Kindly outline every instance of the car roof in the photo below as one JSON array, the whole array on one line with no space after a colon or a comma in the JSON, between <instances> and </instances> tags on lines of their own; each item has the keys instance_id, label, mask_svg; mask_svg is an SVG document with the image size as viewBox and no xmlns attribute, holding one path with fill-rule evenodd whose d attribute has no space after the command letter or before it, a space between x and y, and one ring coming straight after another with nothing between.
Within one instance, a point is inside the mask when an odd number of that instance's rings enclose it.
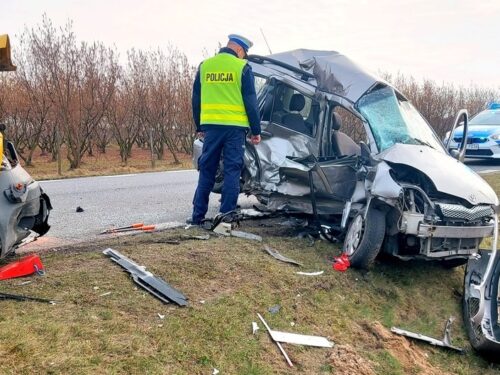
<instances>
[{"instance_id":1,"label":"car roof","mask_svg":"<svg viewBox=\"0 0 500 375\"><path fill-rule=\"evenodd\" d=\"M371 88L380 83L390 86L387 82L366 70L352 60L336 51L326 51L303 49L299 49L291 51L268 55L269 56L249 56L249 61L255 64L259 64L269 68L276 72L289 75L307 82L322 91L343 97L354 103L366 92Z\"/></svg>"}]
</instances>

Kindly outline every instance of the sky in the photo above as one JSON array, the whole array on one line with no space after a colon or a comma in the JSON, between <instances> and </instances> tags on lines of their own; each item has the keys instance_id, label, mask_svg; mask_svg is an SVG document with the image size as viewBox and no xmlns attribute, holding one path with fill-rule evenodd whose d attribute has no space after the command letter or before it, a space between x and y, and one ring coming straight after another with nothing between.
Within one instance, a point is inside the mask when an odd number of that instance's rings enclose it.
<instances>
[{"instance_id":1,"label":"sky","mask_svg":"<svg viewBox=\"0 0 500 375\"><path fill-rule=\"evenodd\" d=\"M500 89L500 0L252 0L205 0L0 0L0 34L9 33L14 50L17 36L27 27L32 27L41 22L44 12L57 26L62 26L70 19L73 23L73 28L78 39L88 41L100 41L116 48L123 57L129 48L153 49L174 46L186 54L191 63L196 65L206 56L216 51L219 44L225 44L229 33L240 33L255 42L251 53L268 55L269 51L261 32L261 28L273 53L300 48L331 50L343 53L373 72L401 73L420 80L424 78L459 85Z\"/></svg>"}]
</instances>

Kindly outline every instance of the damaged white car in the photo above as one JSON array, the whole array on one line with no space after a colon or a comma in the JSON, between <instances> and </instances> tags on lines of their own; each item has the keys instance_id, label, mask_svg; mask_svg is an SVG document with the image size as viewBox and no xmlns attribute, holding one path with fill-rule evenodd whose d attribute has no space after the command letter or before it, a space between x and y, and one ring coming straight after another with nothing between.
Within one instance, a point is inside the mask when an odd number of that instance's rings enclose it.
<instances>
[{"instance_id":1,"label":"damaged white car","mask_svg":"<svg viewBox=\"0 0 500 375\"><path fill-rule=\"evenodd\" d=\"M450 266L464 264L471 255L477 253L482 239L491 236L497 229L496 209L499 201L491 187L478 175L462 163L466 144L450 153L423 117L404 96L388 83L361 68L345 56L336 52L306 50L302 49L268 56L249 56L249 62L255 74L262 121L262 142L256 146L247 143L241 181L242 192L254 196L269 209L314 215L325 236L343 238L343 251L348 254L352 265L363 268L369 267L380 251L404 259L420 258L441 260ZM195 166L202 149L202 140L196 140L194 150ZM467 121L467 111L462 111L455 122ZM220 191L221 173L213 191Z\"/></svg>"},{"instance_id":2,"label":"damaged white car","mask_svg":"<svg viewBox=\"0 0 500 375\"><path fill-rule=\"evenodd\" d=\"M19 158L13 143L4 140L5 125L0 124L0 259L13 251L29 238L33 239L46 233L49 229L48 220L49 212L52 208L49 197L44 193L39 184L26 171L20 164ZM0 35L0 72L16 70L10 59L10 48L8 35Z\"/></svg>"}]
</instances>

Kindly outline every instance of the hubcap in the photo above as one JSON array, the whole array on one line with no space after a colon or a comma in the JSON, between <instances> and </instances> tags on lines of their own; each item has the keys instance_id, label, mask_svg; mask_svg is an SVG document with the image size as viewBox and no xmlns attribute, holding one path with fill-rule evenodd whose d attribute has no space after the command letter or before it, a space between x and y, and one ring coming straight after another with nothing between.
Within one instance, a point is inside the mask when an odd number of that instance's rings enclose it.
<instances>
[{"instance_id":1,"label":"hubcap","mask_svg":"<svg viewBox=\"0 0 500 375\"><path fill-rule=\"evenodd\" d=\"M363 219L362 215L357 215L354 219L350 226L344 242L345 248L345 253L350 256L355 252L359 245L362 237L363 229Z\"/></svg>"}]
</instances>

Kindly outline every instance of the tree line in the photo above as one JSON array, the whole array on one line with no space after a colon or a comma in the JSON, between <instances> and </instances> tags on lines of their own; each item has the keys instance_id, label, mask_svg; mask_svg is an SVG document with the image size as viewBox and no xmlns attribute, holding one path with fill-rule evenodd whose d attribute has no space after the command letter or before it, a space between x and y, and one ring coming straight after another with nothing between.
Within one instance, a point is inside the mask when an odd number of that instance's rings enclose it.
<instances>
[{"instance_id":1,"label":"tree line","mask_svg":"<svg viewBox=\"0 0 500 375\"><path fill-rule=\"evenodd\" d=\"M64 28L56 28L48 18L44 17L41 24L25 30L20 37L20 43L14 47L13 56L18 68L15 74L3 74L0 78L0 120L8 124L8 137L15 142L20 156L28 166L32 164L35 150L39 149L44 154L51 153L53 161L61 161L61 146L65 146L70 168L79 168L85 154L104 153L109 144L114 141L119 147L121 160L125 165L132 154L134 144L150 150L157 160L163 159L166 152L171 154L175 162L179 164L178 153L191 153L194 135L190 101L194 69L189 63L186 56L176 48L170 47L166 50L145 51L133 48L127 52L125 63L121 63L117 51L99 42L89 43L77 41L70 22Z\"/></svg>"},{"instance_id":2,"label":"tree line","mask_svg":"<svg viewBox=\"0 0 500 375\"><path fill-rule=\"evenodd\" d=\"M181 51L174 47L163 50L147 51L132 49L127 52L125 62L121 61L116 50L98 42L78 42L70 24L58 29L45 16L39 25L25 30L13 48L14 59L18 69L16 73L0 75L0 121L8 124L8 137L15 142L20 156L28 166L32 164L35 151L51 155L61 173L61 148L64 144L70 168L79 168L85 154L104 153L111 142L118 145L122 163L126 164L135 146L151 150L152 160L162 160L168 152L178 164L178 153L191 153L194 134L190 100L195 69ZM460 108L467 108L472 115L481 111L487 103L500 97L499 90L475 87L457 87L448 83L438 84L431 80L418 81L410 77L385 74L384 78L398 88L420 111L441 137L450 129L456 113ZM345 118L343 130L360 128L348 125L352 119Z\"/></svg>"}]
</instances>

